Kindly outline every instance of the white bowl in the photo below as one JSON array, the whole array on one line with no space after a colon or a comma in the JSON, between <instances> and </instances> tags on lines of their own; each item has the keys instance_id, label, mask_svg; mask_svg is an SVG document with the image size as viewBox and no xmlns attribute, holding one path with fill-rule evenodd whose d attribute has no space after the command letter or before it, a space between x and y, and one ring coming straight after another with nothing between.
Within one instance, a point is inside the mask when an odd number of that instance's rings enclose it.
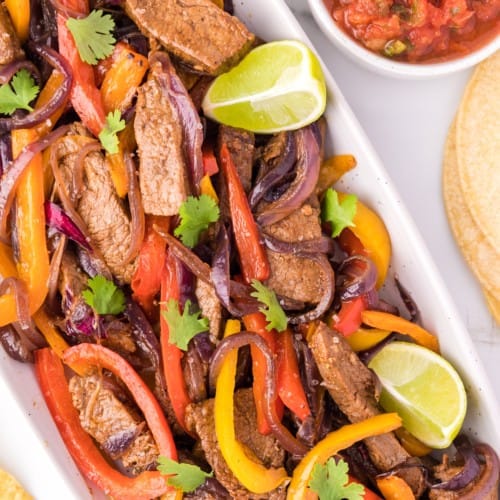
<instances>
[{"instance_id":1,"label":"white bowl","mask_svg":"<svg viewBox=\"0 0 500 500\"><path fill-rule=\"evenodd\" d=\"M500 36L494 37L489 42L464 56L442 62L428 63L407 63L393 60L373 52L358 43L340 28L332 18L323 0L308 0L310 9L317 23L323 32L334 45L360 64L373 71L386 75L403 78L422 79L455 73L473 66L497 51L500 47Z\"/></svg>"}]
</instances>

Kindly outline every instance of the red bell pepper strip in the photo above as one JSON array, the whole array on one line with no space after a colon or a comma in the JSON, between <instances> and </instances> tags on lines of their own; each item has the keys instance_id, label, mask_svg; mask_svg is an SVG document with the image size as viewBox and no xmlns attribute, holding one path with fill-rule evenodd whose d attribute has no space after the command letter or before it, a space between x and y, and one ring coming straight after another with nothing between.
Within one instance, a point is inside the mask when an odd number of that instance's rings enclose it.
<instances>
[{"instance_id":1,"label":"red bell pepper strip","mask_svg":"<svg viewBox=\"0 0 500 500\"><path fill-rule=\"evenodd\" d=\"M241 270L246 283L250 283L254 279L261 281L265 280L269 277L270 269L266 251L260 239L259 231L256 223L254 219L243 187L230 153L226 145L224 143L220 149L220 157L222 170L227 184L230 210L232 218L235 240L239 255Z\"/></svg>"},{"instance_id":2,"label":"red bell pepper strip","mask_svg":"<svg viewBox=\"0 0 500 500\"><path fill-rule=\"evenodd\" d=\"M58 428L64 442L74 461L85 477L94 482L108 495L115 498L135 500L155 498L169 491L166 478L156 471L145 471L135 477L127 477L111 466L101 454L88 433L82 428L77 410L74 408L66 379L62 362L49 347L35 351L35 368L37 377L48 408ZM161 453L176 459L176 452L171 435L161 409L149 390L130 366L118 354L112 353L122 360L118 363L104 354L98 362L102 365L108 365L120 373L125 372L125 383L139 393L138 401L157 443ZM82 344L69 349L67 362L71 363L86 359L95 359L88 351L87 346L101 350L106 348L91 344ZM88 356L82 355L82 345Z\"/></svg>"},{"instance_id":3,"label":"red bell pepper strip","mask_svg":"<svg viewBox=\"0 0 500 500\"><path fill-rule=\"evenodd\" d=\"M365 296L359 296L349 301L343 301L339 312L333 315L329 325L344 336L348 336L354 333L360 328L362 321L362 313L367 307Z\"/></svg>"},{"instance_id":4,"label":"red bell pepper strip","mask_svg":"<svg viewBox=\"0 0 500 500\"><path fill-rule=\"evenodd\" d=\"M250 346L252 361L253 391L256 408L258 431L265 436L271 432L271 427L268 422L265 413L263 395L265 391L266 383L266 360L260 349L252 345ZM267 343L272 352L276 354L276 330L268 331L266 328L267 322L264 315L260 312L243 316L243 321L246 329L260 335ZM276 397L276 413L281 420L284 408L282 400Z\"/></svg>"},{"instance_id":5,"label":"red bell pepper strip","mask_svg":"<svg viewBox=\"0 0 500 500\"><path fill-rule=\"evenodd\" d=\"M277 371L277 384L278 394L282 402L303 421L312 414L311 413L302 384L298 364L297 358L293 343L292 333L289 329L279 333L276 337Z\"/></svg>"},{"instance_id":6,"label":"red bell pepper strip","mask_svg":"<svg viewBox=\"0 0 500 500\"><path fill-rule=\"evenodd\" d=\"M166 245L165 241L154 228L154 224L167 233L169 229L169 218L165 217L148 215L146 219L146 236L139 252L137 268L131 280L131 286L133 293L133 297L151 318L154 312L154 298L160 290L161 280L161 274L158 270L162 269L164 265L166 253Z\"/></svg>"},{"instance_id":7,"label":"red bell pepper strip","mask_svg":"<svg viewBox=\"0 0 500 500\"><path fill-rule=\"evenodd\" d=\"M73 74L73 87L71 93L71 103L85 126L97 137L102 130L105 124L105 114L101 94L95 83L94 68L89 64L81 60L72 35L66 25L67 19L63 12L57 12L58 39L59 49L61 54L70 64ZM61 6L85 15L89 13L88 0L59 0Z\"/></svg>"},{"instance_id":8,"label":"red bell pepper strip","mask_svg":"<svg viewBox=\"0 0 500 500\"><path fill-rule=\"evenodd\" d=\"M163 364L168 394L176 417L180 425L188 433L190 433L185 424L185 412L187 405L192 402L188 394L181 363L183 353L177 346L169 342L169 328L167 322L161 314L160 323L160 340L162 352ZM181 264L171 252L167 250L167 254L161 277L161 299L160 312L164 311L167 303L169 299L179 300L180 296L179 284L177 278L177 266Z\"/></svg>"},{"instance_id":9,"label":"red bell pepper strip","mask_svg":"<svg viewBox=\"0 0 500 500\"><path fill-rule=\"evenodd\" d=\"M219 172L219 168L217 162L212 145L209 143L204 143L202 147L202 158L204 174L205 175L211 176Z\"/></svg>"}]
</instances>

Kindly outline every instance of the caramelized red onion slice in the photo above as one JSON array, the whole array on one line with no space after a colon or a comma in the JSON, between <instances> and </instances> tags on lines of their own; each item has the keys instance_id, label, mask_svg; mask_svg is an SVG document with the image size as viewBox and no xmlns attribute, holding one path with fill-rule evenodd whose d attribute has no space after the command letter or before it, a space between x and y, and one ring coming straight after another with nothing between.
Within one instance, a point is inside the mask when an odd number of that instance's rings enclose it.
<instances>
[{"instance_id":1,"label":"caramelized red onion slice","mask_svg":"<svg viewBox=\"0 0 500 500\"><path fill-rule=\"evenodd\" d=\"M23 116L15 116L0 119L0 135L13 129L26 128L31 128L47 120L68 98L72 86L73 78L72 72L67 61L59 54L48 46L42 45L38 45L30 43L29 48L34 52L45 60L55 69L62 73L64 80L47 103L40 108Z\"/></svg>"},{"instance_id":2,"label":"caramelized red onion slice","mask_svg":"<svg viewBox=\"0 0 500 500\"><path fill-rule=\"evenodd\" d=\"M262 235L265 244L268 249L277 253L282 253L295 255L302 254L312 254L316 253L325 254L332 254L334 251L334 242L330 237L324 236L309 240L289 242L278 239L265 232Z\"/></svg>"},{"instance_id":3,"label":"caramelized red onion slice","mask_svg":"<svg viewBox=\"0 0 500 500\"><path fill-rule=\"evenodd\" d=\"M150 62L151 66L156 62L161 63L162 73L155 73L165 94L176 110L183 130L184 143L186 152L186 157L190 173L193 191L198 195L200 190L200 182L203 176L203 170L202 153L201 149L203 141L203 126L198 113L189 94L176 72L168 56L165 52L154 52L150 57Z\"/></svg>"},{"instance_id":4,"label":"caramelized red onion slice","mask_svg":"<svg viewBox=\"0 0 500 500\"><path fill-rule=\"evenodd\" d=\"M311 260L317 263L321 268L325 285L323 294L320 301L314 309L298 315L290 317L289 322L292 324L298 324L312 321L321 317L329 308L334 298L335 290L335 279L334 272L326 256L322 254L297 254L298 257Z\"/></svg>"},{"instance_id":5,"label":"caramelized red onion slice","mask_svg":"<svg viewBox=\"0 0 500 500\"><path fill-rule=\"evenodd\" d=\"M33 357L32 348L30 349L27 344L18 334L12 325L8 325L0 328L0 343L3 347L6 353L13 359L20 362L33 362Z\"/></svg>"},{"instance_id":6,"label":"caramelized red onion slice","mask_svg":"<svg viewBox=\"0 0 500 500\"><path fill-rule=\"evenodd\" d=\"M50 263L49 274L47 282L48 291L47 294L46 303L48 307L55 311L57 306L56 302L56 298L60 271L62 260L66 246L67 239L66 235L62 234L52 255Z\"/></svg>"},{"instance_id":7,"label":"caramelized red onion slice","mask_svg":"<svg viewBox=\"0 0 500 500\"><path fill-rule=\"evenodd\" d=\"M322 145L318 141L316 135L315 128L318 124L312 124L296 132L297 157L296 170L296 177L287 190L279 199L271 203L262 211L257 216L257 222L262 226L266 226L278 222L300 207L311 194L313 192L318 180L320 168Z\"/></svg>"},{"instance_id":8,"label":"caramelized red onion slice","mask_svg":"<svg viewBox=\"0 0 500 500\"><path fill-rule=\"evenodd\" d=\"M145 229L145 217L139 185L137 178L136 167L132 158L129 154L125 154L124 156L128 180L128 198L131 217L131 239L130 246L122 264L127 264L131 261L138 255L144 239Z\"/></svg>"},{"instance_id":9,"label":"caramelized red onion slice","mask_svg":"<svg viewBox=\"0 0 500 500\"><path fill-rule=\"evenodd\" d=\"M16 73L22 69L26 69L30 73L35 76L35 80L40 83L40 74L38 68L30 61L25 59L23 60L15 61L2 67L0 71L0 85L2 85L9 82Z\"/></svg>"},{"instance_id":10,"label":"caramelized red onion slice","mask_svg":"<svg viewBox=\"0 0 500 500\"><path fill-rule=\"evenodd\" d=\"M350 300L367 293L375 289L377 274L377 270L372 260L364 256L358 255L353 255L342 262L337 272L337 278L336 283L337 291L341 300Z\"/></svg>"},{"instance_id":11,"label":"caramelized red onion slice","mask_svg":"<svg viewBox=\"0 0 500 500\"><path fill-rule=\"evenodd\" d=\"M286 133L286 140L285 149L281 158L278 164L258 181L252 189L249 195L249 203L252 209L254 209L259 201L264 197L266 193L280 182L292 169L294 167L297 155L295 144L295 139L294 132Z\"/></svg>"},{"instance_id":12,"label":"caramelized red onion slice","mask_svg":"<svg viewBox=\"0 0 500 500\"><path fill-rule=\"evenodd\" d=\"M474 451L478 454L483 456L485 463L481 475L471 491L461 497L462 500L474 500L482 498L492 498L496 488L498 487L499 475L499 459L494 449L489 445L485 443L481 443L474 446Z\"/></svg>"},{"instance_id":13,"label":"caramelized red onion slice","mask_svg":"<svg viewBox=\"0 0 500 500\"><path fill-rule=\"evenodd\" d=\"M282 447L290 453L299 456L303 456L309 450L306 446L293 436L287 428L283 426L276 414L275 401L277 396L276 391L276 375L275 370L274 357L265 340L256 333L252 332L244 331L227 337L220 342L213 355L210 368L209 379L211 387L215 387L217 377L220 371L223 361L228 353L233 350L248 345L254 345L260 350L266 361L266 385L264 394L262 395L265 403L264 408L266 413L265 415L274 435Z\"/></svg>"},{"instance_id":14,"label":"caramelized red onion slice","mask_svg":"<svg viewBox=\"0 0 500 500\"><path fill-rule=\"evenodd\" d=\"M421 316L420 311L416 303L411 296L409 292L401 283L397 277L394 280L400 296L410 316L410 321L421 324Z\"/></svg>"},{"instance_id":15,"label":"caramelized red onion slice","mask_svg":"<svg viewBox=\"0 0 500 500\"><path fill-rule=\"evenodd\" d=\"M90 153L100 151L102 148L101 144L97 141L92 140L83 146L78 153L75 160L72 170L72 188L71 199L74 204L80 197L81 193L84 188L84 178L85 160Z\"/></svg>"},{"instance_id":16,"label":"caramelized red onion slice","mask_svg":"<svg viewBox=\"0 0 500 500\"><path fill-rule=\"evenodd\" d=\"M16 190L23 173L35 155L42 151L67 132L69 126L62 126L50 133L45 137L26 146L18 157L12 161L9 167L0 180L0 239L7 241L7 218L11 208L15 195Z\"/></svg>"},{"instance_id":17,"label":"caramelized red onion slice","mask_svg":"<svg viewBox=\"0 0 500 500\"><path fill-rule=\"evenodd\" d=\"M67 213L58 205L47 200L44 205L45 215L47 225L57 230L87 250L91 250L91 247L88 241L78 226L73 221Z\"/></svg>"}]
</instances>

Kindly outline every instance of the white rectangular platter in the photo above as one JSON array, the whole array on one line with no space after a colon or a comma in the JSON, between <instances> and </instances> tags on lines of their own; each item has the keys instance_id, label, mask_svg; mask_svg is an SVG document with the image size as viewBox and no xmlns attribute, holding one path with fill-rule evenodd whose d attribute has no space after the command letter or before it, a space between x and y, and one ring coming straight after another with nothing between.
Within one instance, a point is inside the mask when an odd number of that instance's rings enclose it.
<instances>
[{"instance_id":1,"label":"white rectangular platter","mask_svg":"<svg viewBox=\"0 0 500 500\"><path fill-rule=\"evenodd\" d=\"M358 164L355 170L342 181L342 189L354 192L383 218L390 232L393 246L392 275L396 274L420 307L425 327L438 334L444 356L451 361L460 373L465 383L469 398L469 409L464 429L474 438L490 443L500 454L500 428L496 421L500 411L469 335L460 321L456 310L423 242L378 158L334 81L325 68L329 103L326 114L328 125L327 154L349 153L356 157ZM13 361L0 349L0 466L14 474L37 500L99 498L100 494L83 480L67 452L47 411L31 367ZM305 34L283 0L235 0L236 15L264 40L299 39L311 45Z\"/></svg>"}]
</instances>

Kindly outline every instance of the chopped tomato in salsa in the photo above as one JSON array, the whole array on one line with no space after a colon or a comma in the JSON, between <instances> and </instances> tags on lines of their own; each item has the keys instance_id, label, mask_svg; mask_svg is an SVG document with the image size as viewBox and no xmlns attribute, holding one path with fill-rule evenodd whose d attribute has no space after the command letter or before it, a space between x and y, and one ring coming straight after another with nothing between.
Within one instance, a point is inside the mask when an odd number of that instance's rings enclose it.
<instances>
[{"instance_id":1,"label":"chopped tomato in salsa","mask_svg":"<svg viewBox=\"0 0 500 500\"><path fill-rule=\"evenodd\" d=\"M400 60L412 62L437 61L458 57L472 51L499 34L500 0L324 0L325 4L335 21L348 33L370 50Z\"/></svg>"}]
</instances>

